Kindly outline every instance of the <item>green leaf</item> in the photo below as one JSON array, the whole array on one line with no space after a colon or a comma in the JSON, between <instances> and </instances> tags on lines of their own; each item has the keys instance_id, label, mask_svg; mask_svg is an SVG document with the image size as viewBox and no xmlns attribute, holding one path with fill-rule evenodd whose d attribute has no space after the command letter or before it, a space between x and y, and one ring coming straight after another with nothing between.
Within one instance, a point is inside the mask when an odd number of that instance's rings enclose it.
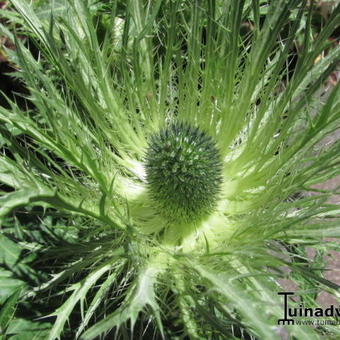
<instances>
[{"instance_id":1,"label":"green leaf","mask_svg":"<svg viewBox=\"0 0 340 340\"><path fill-rule=\"evenodd\" d=\"M118 327L130 319L132 327L133 327L140 312L147 306L150 306L155 316L159 321L159 308L156 299L154 287L159 269L151 265L152 266L147 266L138 274L138 278L129 289L126 299L121 307L113 313L109 315L103 320L94 325L84 333L81 337L82 340L90 340L95 338L101 334L115 327Z\"/></svg>"},{"instance_id":2,"label":"green leaf","mask_svg":"<svg viewBox=\"0 0 340 340\"><path fill-rule=\"evenodd\" d=\"M266 281L256 277L250 277L249 281L245 287L235 281L231 281L229 276L219 273L215 273L210 270L196 263L195 269L206 279L212 284L211 289L221 294L226 298L224 307L228 312L233 313L233 306L242 316L242 322L245 323L254 334L261 339L280 339L280 336L273 330L277 328L277 320L281 318L283 312L280 301L274 289L275 285L270 281ZM296 335L300 339L312 339L317 340L319 337L310 327L296 327L290 330L292 334ZM266 307L263 313L259 313L261 301L265 301ZM243 265L239 262L237 268L242 270ZM244 268L245 272L248 269Z\"/></svg>"},{"instance_id":3,"label":"green leaf","mask_svg":"<svg viewBox=\"0 0 340 340\"><path fill-rule=\"evenodd\" d=\"M0 304L6 303L4 302L17 291L24 286L24 283L21 281L13 278L11 272L1 269L0 272ZM0 243L1 245L1 240Z\"/></svg>"},{"instance_id":4,"label":"green leaf","mask_svg":"<svg viewBox=\"0 0 340 340\"><path fill-rule=\"evenodd\" d=\"M102 266L95 270L79 283L72 285L71 290L72 288L73 292L69 298L64 302L62 306L57 309L52 315L56 315L57 318L48 336L48 340L53 340L57 338L59 339L62 333L64 326L65 322L67 321L75 306L80 300L85 300L88 292L95 284L99 278L112 268L112 264L109 263Z\"/></svg>"},{"instance_id":5,"label":"green leaf","mask_svg":"<svg viewBox=\"0 0 340 340\"><path fill-rule=\"evenodd\" d=\"M0 262L1 264L5 264L11 267L14 266L19 258L21 251L20 247L12 241L10 240L6 237L0 234Z\"/></svg>"},{"instance_id":6,"label":"green leaf","mask_svg":"<svg viewBox=\"0 0 340 340\"><path fill-rule=\"evenodd\" d=\"M55 190L44 188L37 188L33 187L31 188L26 188L15 191L4 195L0 197L0 204L2 201L2 207L0 207L0 225L2 224L5 217L9 212L18 207L23 206L34 203L45 206L43 203L56 207L78 213L86 215L91 216L111 225L120 228L122 227L116 223L107 216L99 215L82 207L82 201L77 205L60 196Z\"/></svg>"},{"instance_id":7,"label":"green leaf","mask_svg":"<svg viewBox=\"0 0 340 340\"><path fill-rule=\"evenodd\" d=\"M35 12L37 16L39 19L48 21L52 14L56 19L58 16L62 16L66 14L69 7L68 1L66 0L55 0L51 2L44 0L46 1L39 1L39 3L35 4Z\"/></svg>"},{"instance_id":8,"label":"green leaf","mask_svg":"<svg viewBox=\"0 0 340 340\"><path fill-rule=\"evenodd\" d=\"M11 321L8 327L7 331L8 335L11 335L10 340L46 340L51 326L49 323L43 322L34 322L20 318L16 318Z\"/></svg>"},{"instance_id":9,"label":"green leaf","mask_svg":"<svg viewBox=\"0 0 340 340\"><path fill-rule=\"evenodd\" d=\"M114 283L114 282L117 278L117 276L121 271L123 268L124 263L119 266L119 268L115 269L113 273L109 275L105 281L101 284L101 286L95 296L91 302L81 323L77 331L76 338L78 338L83 331L99 306L106 297L106 295L110 288Z\"/></svg>"},{"instance_id":10,"label":"green leaf","mask_svg":"<svg viewBox=\"0 0 340 340\"><path fill-rule=\"evenodd\" d=\"M4 195L0 197L0 225L1 225L5 216L14 209L18 207L27 205L32 202L36 201L43 197L47 195L51 195L51 193L46 191L41 190L34 188L26 188L24 189L18 190Z\"/></svg>"},{"instance_id":11,"label":"green leaf","mask_svg":"<svg viewBox=\"0 0 340 340\"><path fill-rule=\"evenodd\" d=\"M1 306L0 311L0 334L1 332L5 333L10 321L13 319L16 308L20 295L20 290L18 290L12 294L7 300L4 305Z\"/></svg>"}]
</instances>

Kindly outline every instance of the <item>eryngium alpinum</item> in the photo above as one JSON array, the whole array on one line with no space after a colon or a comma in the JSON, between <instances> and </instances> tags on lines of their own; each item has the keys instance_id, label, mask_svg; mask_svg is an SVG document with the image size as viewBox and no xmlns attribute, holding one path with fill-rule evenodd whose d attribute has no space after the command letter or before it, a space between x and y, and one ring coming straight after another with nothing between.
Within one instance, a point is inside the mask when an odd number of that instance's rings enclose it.
<instances>
[{"instance_id":1,"label":"eryngium alpinum","mask_svg":"<svg viewBox=\"0 0 340 340\"><path fill-rule=\"evenodd\" d=\"M313 2L294 0L260 1L231 0L227 1L141 0L115 1L74 0L46 3L12 0L11 11L3 11L11 25L2 26L3 32L16 43L16 51L4 50L25 90L23 95L7 96L5 105L0 108L1 156L0 161L2 242L5 277L11 272L21 283L18 304L10 331L18 318L26 317L32 332L44 321L43 339L175 339L277 339L285 332L295 339L335 338L340 334L335 325L287 326L277 324L283 315L280 278L287 278L295 282L301 300L290 300L291 305L302 303L308 308L316 305L315 297L322 290L337 295L339 287L323 277L323 253L339 247L335 242L325 243L324 238L339 237L336 215L339 207L327 201L336 191L315 190L315 186L339 174L339 141L330 143L328 137L339 125L340 102L339 85L323 90L339 59L339 47L329 40L339 21L339 6L335 7L319 33L312 30ZM313 264L306 255L307 245L317 252Z\"/></svg>"}]
</instances>

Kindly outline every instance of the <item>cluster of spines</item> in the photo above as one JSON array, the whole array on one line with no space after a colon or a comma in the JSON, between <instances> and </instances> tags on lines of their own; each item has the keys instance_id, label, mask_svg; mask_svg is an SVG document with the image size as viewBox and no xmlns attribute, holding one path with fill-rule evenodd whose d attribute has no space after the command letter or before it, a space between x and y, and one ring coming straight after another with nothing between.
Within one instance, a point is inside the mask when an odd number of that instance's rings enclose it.
<instances>
[{"instance_id":1,"label":"cluster of spines","mask_svg":"<svg viewBox=\"0 0 340 340\"><path fill-rule=\"evenodd\" d=\"M198 128L182 122L178 122L170 125L151 137L149 143L145 160L146 176L149 193L160 213L171 220L181 222L194 222L202 218L212 212L216 206L222 181L222 162L216 144L212 138Z\"/></svg>"}]
</instances>

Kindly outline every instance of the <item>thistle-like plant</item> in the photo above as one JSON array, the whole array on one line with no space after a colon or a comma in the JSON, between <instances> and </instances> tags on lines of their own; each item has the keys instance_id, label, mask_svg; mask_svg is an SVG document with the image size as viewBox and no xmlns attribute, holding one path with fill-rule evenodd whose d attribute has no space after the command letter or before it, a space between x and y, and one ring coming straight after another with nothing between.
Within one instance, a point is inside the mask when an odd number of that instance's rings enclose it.
<instances>
[{"instance_id":1,"label":"thistle-like plant","mask_svg":"<svg viewBox=\"0 0 340 340\"><path fill-rule=\"evenodd\" d=\"M339 175L339 141L325 144L325 139L337 129L340 118L339 84L325 92L324 84L336 67L340 54L339 47L330 48L329 38L340 19L340 6L336 7L318 36L311 35L312 6L301 0L253 1L237 0L178 1L138 0L97 2L78 0L59 2L44 11L23 0L12 0L15 11L5 13L16 26L16 35L2 26L3 33L16 42L16 51L6 51L18 78L26 88L25 94L8 97L6 106L0 108L1 156L0 160L2 244L6 254L1 257L8 273L25 282L4 307L18 303L17 311L22 316L31 307L31 316L52 323L42 339L217 339L277 339L285 331L294 339L336 338L340 333L336 326L279 326L277 322L283 315L279 278L288 278L298 285L300 300L289 302L315 306L315 298L322 289L339 297L339 286L325 279L320 268L323 253L338 247L334 242L324 243L326 237L340 237L336 216L340 209L327 201L337 190L317 190L314 185ZM316 249L315 265L307 260L306 246ZM6 252L14 249L22 255L15 261ZM304 37L302 47L295 49L297 35ZM17 39L17 35L28 37L26 41ZM248 30L241 29L246 21Z\"/></svg>"}]
</instances>

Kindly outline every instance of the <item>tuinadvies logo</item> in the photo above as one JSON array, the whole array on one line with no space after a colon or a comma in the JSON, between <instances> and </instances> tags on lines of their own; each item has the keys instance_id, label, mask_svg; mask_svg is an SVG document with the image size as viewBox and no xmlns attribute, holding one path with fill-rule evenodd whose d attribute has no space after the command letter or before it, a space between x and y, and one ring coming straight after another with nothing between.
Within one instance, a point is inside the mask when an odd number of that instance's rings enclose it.
<instances>
[{"instance_id":1,"label":"tuinadvies logo","mask_svg":"<svg viewBox=\"0 0 340 340\"><path fill-rule=\"evenodd\" d=\"M333 305L328 306L330 307L324 308L318 307L314 308L310 308L306 307L302 304L299 305L299 307L292 307L294 308L288 306L288 297L295 294L292 292L278 292L278 295L282 295L284 298L284 319L278 319L278 325L287 325L302 324L302 322L297 322L296 318L311 318L340 317L340 306L336 307ZM319 323L315 321L311 323ZM338 323L335 321L334 319L334 323Z\"/></svg>"}]
</instances>

